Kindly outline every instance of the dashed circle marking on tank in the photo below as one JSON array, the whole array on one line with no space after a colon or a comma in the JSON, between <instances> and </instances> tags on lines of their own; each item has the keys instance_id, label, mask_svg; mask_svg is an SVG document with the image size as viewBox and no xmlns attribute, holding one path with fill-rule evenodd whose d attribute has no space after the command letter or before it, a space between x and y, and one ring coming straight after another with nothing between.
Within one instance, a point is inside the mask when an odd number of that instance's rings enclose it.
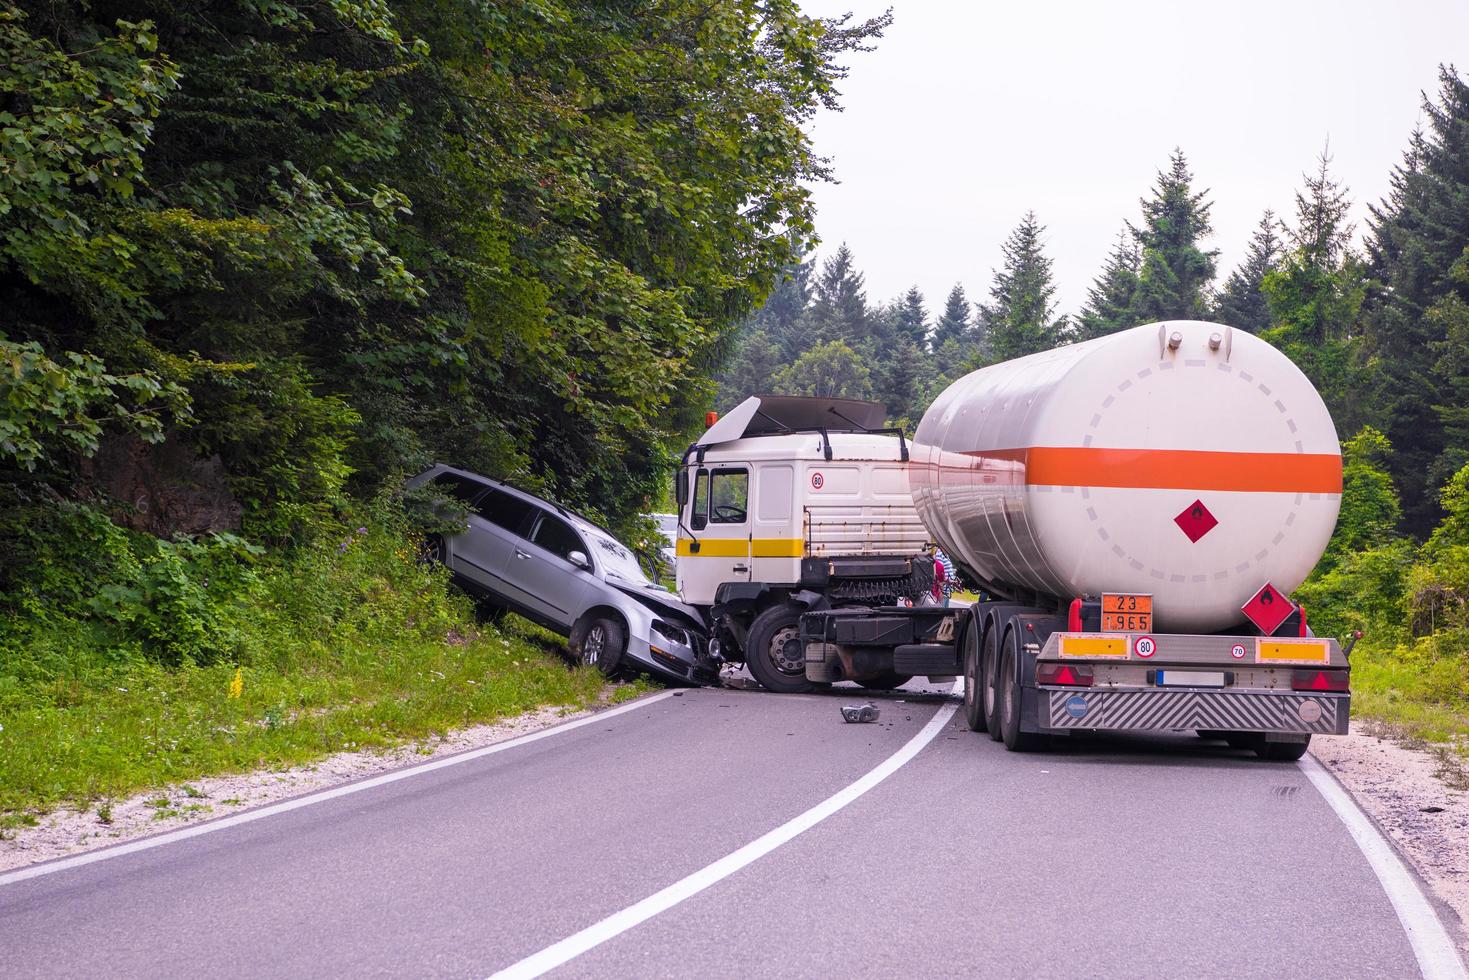
<instances>
[{"instance_id":1,"label":"dashed circle marking on tank","mask_svg":"<svg viewBox=\"0 0 1469 980\"><path fill-rule=\"evenodd\" d=\"M1147 568L1152 578L1161 580L1170 577L1166 570L1145 566L1114 541L1111 550L1117 557L1126 561L1136 572ZM1112 539L1095 508L1087 507L1087 516L1096 525L1099 537L1105 542ZM1254 384L1257 390L1268 398L1274 393L1265 383L1257 383L1249 372L1241 370L1235 375L1243 382ZM1102 402L1100 410L1092 418L1090 428L1098 428L1104 412L1116 402L1116 394L1108 394ZM1292 435L1298 432L1298 427L1281 399L1277 398L1273 402L1280 414L1286 415L1285 421ZM1185 359L1185 368L1204 368L1209 363L1204 360ZM1254 563L1248 560L1233 567L1234 574L1243 575ZM1212 577L1216 581L1227 579L1232 572L1228 567L1214 572ZM1133 388L1133 379L1124 379L1116 388L1118 394ZM1293 525L1298 511L1291 510L1283 522L1287 528ZM1175 366L1173 361L1162 361L1157 366L1158 371L1172 370ZM1270 547L1277 547L1284 540L1285 532L1278 532ZM1145 368L1138 371L1137 378L1142 379L1153 374L1153 368ZM1254 561L1263 561L1271 552L1268 547L1257 554ZM1228 363L1219 363L1217 369L1232 374L1235 370ZM1080 488L1082 499L1090 500L1090 488L1084 486ZM1083 447L1091 447L1093 437L1088 433L1082 440ZM1305 453L1303 442L1298 439L1295 443L1296 453ZM1295 496L1295 504L1299 507L1306 495L1298 492ZM1207 575L1193 575L1192 582L1205 582ZM1313 492L1309 498L1317 501L1323 495ZM1170 580L1176 582L1185 580L1175 573Z\"/></svg>"}]
</instances>

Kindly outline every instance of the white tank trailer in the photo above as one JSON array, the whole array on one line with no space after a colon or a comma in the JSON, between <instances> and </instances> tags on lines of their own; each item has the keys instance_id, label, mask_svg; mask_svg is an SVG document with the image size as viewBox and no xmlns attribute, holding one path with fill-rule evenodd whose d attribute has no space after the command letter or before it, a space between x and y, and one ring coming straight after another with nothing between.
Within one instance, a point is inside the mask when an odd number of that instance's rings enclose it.
<instances>
[{"instance_id":1,"label":"white tank trailer","mask_svg":"<svg viewBox=\"0 0 1469 980\"><path fill-rule=\"evenodd\" d=\"M1066 598L1107 593L1151 594L1157 629L1175 632L1214 632L1243 623L1241 608L1267 581L1287 595L1306 578L1327 547L1340 508L1341 456L1333 421L1314 386L1286 356L1252 334L1207 322L1172 320L986 367L954 382L928 409L916 430L909 473L915 506L937 543L994 592Z\"/></svg>"},{"instance_id":2,"label":"white tank trailer","mask_svg":"<svg viewBox=\"0 0 1469 980\"><path fill-rule=\"evenodd\" d=\"M1345 733L1350 709L1348 648L1312 633L1304 611L1288 598L1320 559L1336 524L1342 486L1340 447L1331 418L1316 389L1288 358L1254 335L1205 321L1167 321L995 365L956 380L926 411L914 435L907 472L915 508L930 536L982 587L980 601L962 608L811 603L799 620L808 682L864 679L861 671L889 665L897 675L963 673L965 722L1013 749L1039 748L1053 737L1102 731L1194 732L1281 761L1300 757L1313 733Z\"/></svg>"}]
</instances>

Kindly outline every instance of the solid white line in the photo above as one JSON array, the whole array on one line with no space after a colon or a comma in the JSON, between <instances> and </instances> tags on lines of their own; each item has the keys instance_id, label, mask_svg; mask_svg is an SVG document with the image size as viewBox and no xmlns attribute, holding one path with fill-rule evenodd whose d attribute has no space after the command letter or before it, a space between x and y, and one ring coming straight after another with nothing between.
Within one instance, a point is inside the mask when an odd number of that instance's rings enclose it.
<instances>
[{"instance_id":1,"label":"solid white line","mask_svg":"<svg viewBox=\"0 0 1469 980\"><path fill-rule=\"evenodd\" d=\"M726 856L630 906L494 974L491 980L525 980L540 976L699 893L750 864L828 818L879 784L916 756L942 729L958 708L951 702L943 705L925 727L901 748L868 773L835 794L787 822ZM962 679L955 683L954 692L962 691Z\"/></svg>"},{"instance_id":2,"label":"solid white line","mask_svg":"<svg viewBox=\"0 0 1469 980\"><path fill-rule=\"evenodd\" d=\"M1433 908L1394 850L1333 776L1308 754L1299 763L1305 774L1343 822L1376 875L1394 908L1410 942L1424 980L1466 980L1466 973L1455 946Z\"/></svg>"},{"instance_id":3,"label":"solid white line","mask_svg":"<svg viewBox=\"0 0 1469 980\"><path fill-rule=\"evenodd\" d=\"M675 691L665 690L618 707L502 742L387 773L357 782L335 787L220 819L100 850L0 874L0 886L6 885L158 847L234 827L435 771L472 761L605 720L614 716L639 709L673 695Z\"/></svg>"}]
</instances>

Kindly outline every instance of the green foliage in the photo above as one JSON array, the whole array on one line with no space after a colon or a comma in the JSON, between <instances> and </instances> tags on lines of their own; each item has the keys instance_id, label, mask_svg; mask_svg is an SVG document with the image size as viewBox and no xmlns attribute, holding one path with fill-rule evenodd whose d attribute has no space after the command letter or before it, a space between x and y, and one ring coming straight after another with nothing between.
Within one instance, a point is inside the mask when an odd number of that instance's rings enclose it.
<instances>
[{"instance_id":1,"label":"green foliage","mask_svg":"<svg viewBox=\"0 0 1469 980\"><path fill-rule=\"evenodd\" d=\"M1370 427L1365 428L1343 444L1343 491L1341 508L1335 532L1320 567L1327 571L1346 556L1394 540L1401 511L1398 495L1388 469L1392 455L1391 443L1383 434Z\"/></svg>"},{"instance_id":2,"label":"green foliage","mask_svg":"<svg viewBox=\"0 0 1469 980\"><path fill-rule=\"evenodd\" d=\"M1266 209L1249 243L1245 258L1227 279L1217 298L1212 315L1217 322L1258 334L1271 326L1270 311L1263 288L1265 276L1275 269L1281 250L1274 213Z\"/></svg>"},{"instance_id":3,"label":"green foliage","mask_svg":"<svg viewBox=\"0 0 1469 980\"><path fill-rule=\"evenodd\" d=\"M979 308L986 348L984 353L998 362L1050 349L1061 343L1066 334L1066 320L1056 317L1055 288L1052 277L1052 260L1044 255L1042 239L1045 230L1033 212L1027 212L1021 222L1002 245L1003 266L995 272L990 292L991 302Z\"/></svg>"},{"instance_id":4,"label":"green foliage","mask_svg":"<svg viewBox=\"0 0 1469 980\"><path fill-rule=\"evenodd\" d=\"M1141 253L1135 240L1127 230L1120 234L1100 273L1089 290L1087 300L1077 320L1076 339L1082 341L1093 339L1142 323L1134 318L1132 303L1138 287L1138 278L1141 266Z\"/></svg>"},{"instance_id":5,"label":"green foliage","mask_svg":"<svg viewBox=\"0 0 1469 980\"><path fill-rule=\"evenodd\" d=\"M1181 149L1174 149L1167 172L1159 171L1152 197L1142 199L1142 224L1130 229L1142 253L1137 284L1129 312L1133 324L1172 319L1201 319L1208 313L1208 291L1214 279L1217 251L1203 251L1198 244L1212 233L1208 215L1213 204L1205 200L1208 190L1195 192L1192 188L1193 178Z\"/></svg>"},{"instance_id":6,"label":"green foliage","mask_svg":"<svg viewBox=\"0 0 1469 980\"><path fill-rule=\"evenodd\" d=\"M868 398L872 394L871 373L864 358L840 340L817 344L780 373L775 380L776 389L786 393L826 398Z\"/></svg>"},{"instance_id":7,"label":"green foliage","mask_svg":"<svg viewBox=\"0 0 1469 980\"><path fill-rule=\"evenodd\" d=\"M98 357L66 351L60 363L48 357L38 342L11 343L0 333L0 458L31 472L41 463L56 465L67 452L90 456L96 452L106 423L114 423L140 436L147 443L162 441L166 417L185 422L190 418L188 396L182 385L162 381L150 370L124 375L109 374Z\"/></svg>"},{"instance_id":8,"label":"green foliage","mask_svg":"<svg viewBox=\"0 0 1469 980\"><path fill-rule=\"evenodd\" d=\"M1425 95L1422 108L1427 128L1414 133L1402 164L1393 171L1388 198L1372 209L1367 248L1368 291L1362 314L1362 335L1371 383L1366 396L1375 423L1390 436L1396 451L1392 469L1405 498L1405 527L1417 537L1427 536L1439 518L1435 489L1464 463L1465 446L1451 437L1449 426L1459 426L1462 419L1452 411L1442 415L1435 406L1456 407L1450 397L1463 393L1468 362L1445 348L1458 321L1454 300L1469 303L1469 277L1460 265L1469 243L1469 107L1469 86L1451 67L1441 66L1437 98Z\"/></svg>"}]
</instances>

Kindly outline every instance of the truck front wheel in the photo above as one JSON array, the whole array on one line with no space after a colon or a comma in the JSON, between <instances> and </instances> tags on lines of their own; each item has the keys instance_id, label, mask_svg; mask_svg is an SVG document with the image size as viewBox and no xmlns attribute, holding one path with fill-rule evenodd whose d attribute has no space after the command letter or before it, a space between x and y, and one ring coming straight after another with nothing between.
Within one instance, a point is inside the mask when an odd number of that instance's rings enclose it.
<instances>
[{"instance_id":1,"label":"truck front wheel","mask_svg":"<svg viewBox=\"0 0 1469 980\"><path fill-rule=\"evenodd\" d=\"M750 626L745 651L745 660L750 672L763 687L777 693L806 693L815 686L806 678L804 649L799 637L799 618L804 608L795 603L785 603L770 608L758 615Z\"/></svg>"}]
</instances>

